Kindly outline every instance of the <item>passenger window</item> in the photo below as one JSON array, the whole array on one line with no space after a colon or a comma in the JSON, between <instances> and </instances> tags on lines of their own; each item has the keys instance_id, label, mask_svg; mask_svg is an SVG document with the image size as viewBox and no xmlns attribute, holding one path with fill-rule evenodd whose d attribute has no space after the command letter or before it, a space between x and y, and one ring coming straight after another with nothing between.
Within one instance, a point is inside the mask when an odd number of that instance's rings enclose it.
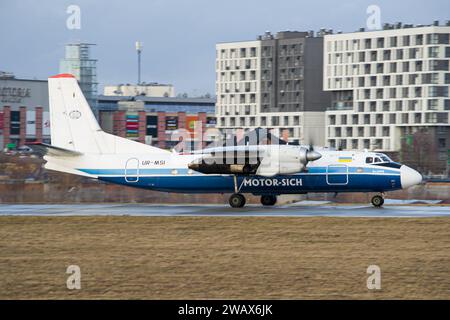
<instances>
[{"instance_id":1,"label":"passenger window","mask_svg":"<svg viewBox=\"0 0 450 320\"><path fill-rule=\"evenodd\" d=\"M371 157L367 157L366 159L366 163L373 163L373 158Z\"/></svg>"},{"instance_id":2,"label":"passenger window","mask_svg":"<svg viewBox=\"0 0 450 320\"><path fill-rule=\"evenodd\" d=\"M377 156L374 160L375 164L376 163L382 162L381 161Z\"/></svg>"}]
</instances>

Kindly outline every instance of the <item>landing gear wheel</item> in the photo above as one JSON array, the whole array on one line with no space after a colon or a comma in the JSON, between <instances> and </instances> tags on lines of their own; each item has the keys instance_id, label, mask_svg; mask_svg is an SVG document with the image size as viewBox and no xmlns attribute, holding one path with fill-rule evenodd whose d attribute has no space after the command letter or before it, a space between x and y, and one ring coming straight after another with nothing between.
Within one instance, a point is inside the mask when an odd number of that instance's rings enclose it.
<instances>
[{"instance_id":1,"label":"landing gear wheel","mask_svg":"<svg viewBox=\"0 0 450 320\"><path fill-rule=\"evenodd\" d=\"M372 197L371 202L374 207L381 207L384 203L384 199L383 197L379 195L376 195Z\"/></svg>"},{"instance_id":2,"label":"landing gear wheel","mask_svg":"<svg viewBox=\"0 0 450 320\"><path fill-rule=\"evenodd\" d=\"M272 206L276 204L277 200L277 196L273 195L262 195L260 201L261 199L261 204L264 206Z\"/></svg>"},{"instance_id":3,"label":"landing gear wheel","mask_svg":"<svg viewBox=\"0 0 450 320\"><path fill-rule=\"evenodd\" d=\"M245 197L241 194L237 193L235 193L230 196L229 201L230 206L234 208L241 208L245 206L246 201Z\"/></svg>"}]
</instances>

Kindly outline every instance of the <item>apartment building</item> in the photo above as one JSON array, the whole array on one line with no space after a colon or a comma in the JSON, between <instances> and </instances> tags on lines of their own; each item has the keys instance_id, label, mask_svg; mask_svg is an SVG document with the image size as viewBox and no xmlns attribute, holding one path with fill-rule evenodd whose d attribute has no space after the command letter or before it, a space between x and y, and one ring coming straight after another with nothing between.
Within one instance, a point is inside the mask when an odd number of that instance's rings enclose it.
<instances>
[{"instance_id":1,"label":"apartment building","mask_svg":"<svg viewBox=\"0 0 450 320\"><path fill-rule=\"evenodd\" d=\"M332 147L340 147L344 149L365 149L395 152L400 151L405 143L411 143L412 136L420 131L426 132L433 137L432 142L439 161L447 162L450 145L450 127L449 123L450 103L449 97L450 75L449 63L450 59L450 23L443 27L436 22L428 26L417 26L397 24L393 25L386 24L383 30L351 33L328 34L324 36L324 69L323 86L324 90L331 93L331 106L326 112L326 143Z\"/></svg>"},{"instance_id":2,"label":"apartment building","mask_svg":"<svg viewBox=\"0 0 450 320\"><path fill-rule=\"evenodd\" d=\"M273 129L278 135L291 142L323 144L325 140L324 131L324 112L330 105L330 94L322 91L323 60L322 62L323 39L320 35L316 36L311 32L284 31L273 35L268 32L253 41L222 43L216 45L216 93L217 97L216 112L219 129L249 129L262 128Z\"/></svg>"}]
</instances>

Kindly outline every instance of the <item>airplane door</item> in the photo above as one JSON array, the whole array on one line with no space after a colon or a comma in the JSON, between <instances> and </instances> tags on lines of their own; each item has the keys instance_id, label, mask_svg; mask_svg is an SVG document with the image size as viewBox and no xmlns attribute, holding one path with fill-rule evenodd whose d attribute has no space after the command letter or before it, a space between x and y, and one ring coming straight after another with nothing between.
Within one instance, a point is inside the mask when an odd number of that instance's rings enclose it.
<instances>
[{"instance_id":1,"label":"airplane door","mask_svg":"<svg viewBox=\"0 0 450 320\"><path fill-rule=\"evenodd\" d=\"M327 168L327 184L332 185L347 185L348 183L348 167L349 166L345 165L335 164L337 165L329 165Z\"/></svg>"},{"instance_id":2,"label":"airplane door","mask_svg":"<svg viewBox=\"0 0 450 320\"><path fill-rule=\"evenodd\" d=\"M125 167L125 180L126 182L135 183L139 181L139 160L136 158L131 158L127 160Z\"/></svg>"}]
</instances>

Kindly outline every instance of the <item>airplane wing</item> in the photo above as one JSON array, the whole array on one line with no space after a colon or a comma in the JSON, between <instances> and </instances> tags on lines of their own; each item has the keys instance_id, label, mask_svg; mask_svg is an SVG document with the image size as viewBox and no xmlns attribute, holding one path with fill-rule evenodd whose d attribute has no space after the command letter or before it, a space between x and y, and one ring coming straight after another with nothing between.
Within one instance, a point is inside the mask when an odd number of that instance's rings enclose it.
<instances>
[{"instance_id":1,"label":"airplane wing","mask_svg":"<svg viewBox=\"0 0 450 320\"><path fill-rule=\"evenodd\" d=\"M41 143L28 143L30 144L26 144L31 148L37 153L42 156L48 155L52 156L61 157L73 157L83 155L83 153L58 147L47 144Z\"/></svg>"}]
</instances>

